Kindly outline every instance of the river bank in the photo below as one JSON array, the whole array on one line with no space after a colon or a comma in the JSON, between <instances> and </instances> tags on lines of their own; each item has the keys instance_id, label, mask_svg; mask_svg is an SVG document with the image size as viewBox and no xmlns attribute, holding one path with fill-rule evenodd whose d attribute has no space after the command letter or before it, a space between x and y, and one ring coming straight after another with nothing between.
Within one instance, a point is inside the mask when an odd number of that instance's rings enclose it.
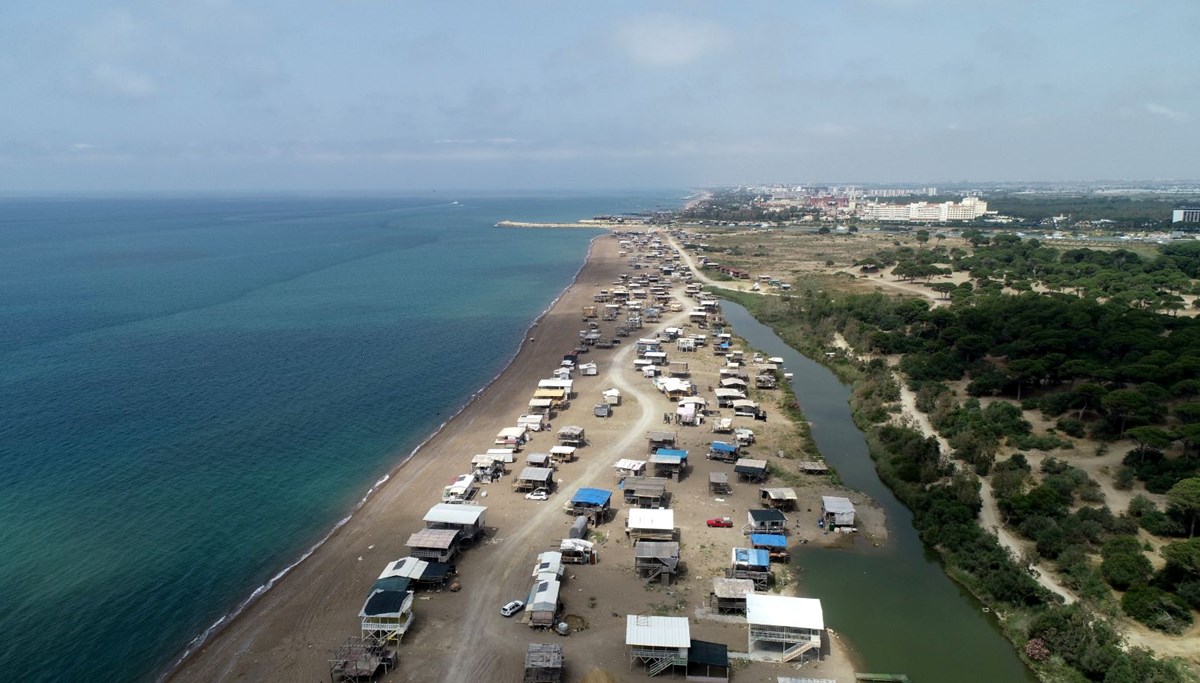
<instances>
[{"instance_id":1,"label":"river bank","mask_svg":"<svg viewBox=\"0 0 1200 683\"><path fill-rule=\"evenodd\" d=\"M534 387L577 342L581 306L591 303L592 294L627 268L614 239L602 237L594 241L587 259L574 282L533 328L509 367L390 477L340 530L183 663L171 680L301 680L327 677L329 652L358 629L358 610L372 581L387 562L409 554L403 544L446 482L467 469L471 455L489 447L497 430L510 425ZM418 593L415 623L400 650L400 665L385 680L508 680L519 678L526 644L556 637L499 616L499 606L528 592L529 568L537 552L555 547L571 521L560 506L580 484L613 488L612 464L619 458L645 453L645 433L656 428L670 404L632 369L633 346L626 343L616 350L591 352L601 374L577 379L578 406L555 418L555 425L576 424L586 427L589 443L578 462L565 465L556 474L560 491L541 504L508 491L508 477L487 488L479 503L488 507L489 538L457 561L462 592ZM622 673L628 668L623 643L625 613L693 615L692 637L728 643L732 649L744 649L745 625L703 617L713 576L720 572L739 536L735 530L706 527L705 518L726 515L742 517L758 501L757 488L736 486L734 494L714 499L707 490L707 474L721 464L694 458L690 474L671 488L680 532L689 547L687 573L672 587L648 586L633 573L631 547L620 531L623 517L600 527L601 563L575 570L566 580L562 597L568 611L586 626L564 642L571 680L595 668ZM831 638L829 657L804 668L839 681L853 680L844 636ZM794 434L794 427L776 413L772 422L754 425L767 449ZM624 394L613 418L596 418L585 410L609 386ZM701 454L711 436L707 429L681 429L681 446ZM690 354L696 376L716 378L719 356ZM811 511L822 493L838 493L837 487L816 485L798 490L801 508ZM739 665L739 676L768 675L779 667L755 662ZM792 539L812 537L813 545L837 539L821 534L814 523L798 530ZM546 451L554 441L552 433L536 433L526 452ZM680 313L661 324L686 324Z\"/></svg>"}]
</instances>

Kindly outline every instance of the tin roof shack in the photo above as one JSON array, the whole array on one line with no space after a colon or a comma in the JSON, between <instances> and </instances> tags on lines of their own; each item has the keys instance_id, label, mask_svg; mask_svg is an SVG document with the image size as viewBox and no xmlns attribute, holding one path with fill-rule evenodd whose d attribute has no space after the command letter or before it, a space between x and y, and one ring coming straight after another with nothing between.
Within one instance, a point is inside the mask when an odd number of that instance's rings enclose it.
<instances>
[{"instance_id":1,"label":"tin roof shack","mask_svg":"<svg viewBox=\"0 0 1200 683\"><path fill-rule=\"evenodd\" d=\"M660 448L650 457L649 463L653 467L655 476L663 476L676 481L680 480L687 468L688 451L683 450Z\"/></svg>"},{"instance_id":2,"label":"tin roof shack","mask_svg":"<svg viewBox=\"0 0 1200 683\"><path fill-rule=\"evenodd\" d=\"M587 517L594 526L611 519L613 512L610 504L611 498L611 491L597 488L580 488L565 507L565 511L573 515Z\"/></svg>"},{"instance_id":3,"label":"tin roof shack","mask_svg":"<svg viewBox=\"0 0 1200 683\"><path fill-rule=\"evenodd\" d=\"M829 530L844 528L854 530L855 524L855 508L848 498L832 496L822 496L822 524Z\"/></svg>"},{"instance_id":4,"label":"tin roof shack","mask_svg":"<svg viewBox=\"0 0 1200 683\"><path fill-rule=\"evenodd\" d=\"M797 495L793 488L787 487L777 487L775 488L760 488L760 503L766 507L783 511L791 511L795 510L797 503Z\"/></svg>"},{"instance_id":5,"label":"tin roof shack","mask_svg":"<svg viewBox=\"0 0 1200 683\"><path fill-rule=\"evenodd\" d=\"M738 399L731 402L735 416L753 417L754 419L761 420L765 420L765 413L757 403L753 401L744 399Z\"/></svg>"},{"instance_id":6,"label":"tin roof shack","mask_svg":"<svg viewBox=\"0 0 1200 683\"><path fill-rule=\"evenodd\" d=\"M760 550L767 550L770 561L785 562L790 561L790 554L787 548L787 540L785 536L777 534L751 534L750 539L752 548Z\"/></svg>"},{"instance_id":7,"label":"tin roof shack","mask_svg":"<svg viewBox=\"0 0 1200 683\"><path fill-rule=\"evenodd\" d=\"M449 565L443 563L429 562L413 557L407 557L388 563L379 578L400 577L407 578L413 588L444 586L451 572Z\"/></svg>"},{"instance_id":8,"label":"tin roof shack","mask_svg":"<svg viewBox=\"0 0 1200 683\"><path fill-rule=\"evenodd\" d=\"M560 683L563 679L563 668L564 658L562 645L556 644L540 644L532 643L527 646L524 673L522 683Z\"/></svg>"},{"instance_id":9,"label":"tin roof shack","mask_svg":"<svg viewBox=\"0 0 1200 683\"><path fill-rule=\"evenodd\" d=\"M719 382L719 386L724 389L733 389L744 393L748 386L748 381L738 376L723 376Z\"/></svg>"},{"instance_id":10,"label":"tin roof shack","mask_svg":"<svg viewBox=\"0 0 1200 683\"><path fill-rule=\"evenodd\" d=\"M355 681L365 679L372 679L381 673L386 674L388 670L396 666L396 648L381 646L372 639L360 637L351 637L335 650L329 661L331 682L342 681Z\"/></svg>"},{"instance_id":11,"label":"tin roof shack","mask_svg":"<svg viewBox=\"0 0 1200 683\"><path fill-rule=\"evenodd\" d=\"M730 568L726 573L727 578L737 578L749 580L753 582L755 590L764 591L768 589L773 578L771 570L769 553L765 550L750 548L734 548L731 552L731 563Z\"/></svg>"},{"instance_id":12,"label":"tin roof shack","mask_svg":"<svg viewBox=\"0 0 1200 683\"><path fill-rule=\"evenodd\" d=\"M478 505L443 504L432 506L423 519L428 529L449 529L459 531L461 542L467 542L473 541L486 534L485 519L486 507Z\"/></svg>"},{"instance_id":13,"label":"tin roof shack","mask_svg":"<svg viewBox=\"0 0 1200 683\"><path fill-rule=\"evenodd\" d=\"M676 667L686 667L691 644L689 623L687 617L676 617L633 615L627 615L626 644L630 658L630 669L636 662L645 665L647 675L655 676L664 671Z\"/></svg>"},{"instance_id":14,"label":"tin roof shack","mask_svg":"<svg viewBox=\"0 0 1200 683\"><path fill-rule=\"evenodd\" d=\"M677 442L677 433L670 431L651 431L647 433L648 445L650 454L662 448L674 448Z\"/></svg>"},{"instance_id":15,"label":"tin roof shack","mask_svg":"<svg viewBox=\"0 0 1200 683\"><path fill-rule=\"evenodd\" d=\"M622 458L614 464L615 473L618 479L624 479L630 477L639 477L645 475L646 461L626 458Z\"/></svg>"},{"instance_id":16,"label":"tin roof shack","mask_svg":"<svg viewBox=\"0 0 1200 683\"><path fill-rule=\"evenodd\" d=\"M413 593L409 589L410 579L402 577L388 577L375 580L359 613L362 635L381 644L399 643L413 621Z\"/></svg>"},{"instance_id":17,"label":"tin roof shack","mask_svg":"<svg viewBox=\"0 0 1200 683\"><path fill-rule=\"evenodd\" d=\"M513 485L514 492L523 492L532 491L538 488L546 488L552 491L554 482L553 475L553 469L549 468L533 467L525 467L515 479Z\"/></svg>"},{"instance_id":18,"label":"tin roof shack","mask_svg":"<svg viewBox=\"0 0 1200 683\"><path fill-rule=\"evenodd\" d=\"M687 377L690 373L688 363L683 361L671 361L668 366L668 374L677 377Z\"/></svg>"},{"instance_id":19,"label":"tin roof shack","mask_svg":"<svg viewBox=\"0 0 1200 683\"><path fill-rule=\"evenodd\" d=\"M559 553L560 551L563 563L568 564L594 564L597 558L594 548L594 543L585 539L570 538L561 540Z\"/></svg>"},{"instance_id":20,"label":"tin roof shack","mask_svg":"<svg viewBox=\"0 0 1200 683\"><path fill-rule=\"evenodd\" d=\"M550 401L551 410L558 410L568 408L568 404L565 390L560 388L540 388L535 391L530 404L530 409L533 410L535 406L533 401Z\"/></svg>"},{"instance_id":21,"label":"tin roof shack","mask_svg":"<svg viewBox=\"0 0 1200 683\"><path fill-rule=\"evenodd\" d=\"M485 483L489 483L499 478L504 474L505 470L504 462L501 460L497 460L496 456L485 454L479 454L472 457L471 463L473 467L473 473L477 481Z\"/></svg>"},{"instance_id":22,"label":"tin roof shack","mask_svg":"<svg viewBox=\"0 0 1200 683\"><path fill-rule=\"evenodd\" d=\"M676 541L676 531L674 523L674 511L669 509L646 509L634 508L627 511L626 530L626 535L634 542L645 540L652 541Z\"/></svg>"},{"instance_id":23,"label":"tin roof shack","mask_svg":"<svg viewBox=\"0 0 1200 683\"><path fill-rule=\"evenodd\" d=\"M517 418L517 426L526 428L528 431L539 432L548 428L549 422L548 416L546 412L540 411L522 415Z\"/></svg>"},{"instance_id":24,"label":"tin roof shack","mask_svg":"<svg viewBox=\"0 0 1200 683\"><path fill-rule=\"evenodd\" d=\"M748 650L751 655L782 662L817 660L821 658L824 629L823 613L820 601L816 599L754 594L747 596Z\"/></svg>"},{"instance_id":25,"label":"tin roof shack","mask_svg":"<svg viewBox=\"0 0 1200 683\"><path fill-rule=\"evenodd\" d=\"M808 474L821 475L826 474L830 471L828 467L823 461L801 461L797 463L798 469L803 473Z\"/></svg>"},{"instance_id":26,"label":"tin roof shack","mask_svg":"<svg viewBox=\"0 0 1200 683\"><path fill-rule=\"evenodd\" d=\"M413 533L409 538L406 545L414 557L442 563L447 563L454 557L459 548L461 531L454 529L431 529L427 528Z\"/></svg>"},{"instance_id":27,"label":"tin roof shack","mask_svg":"<svg viewBox=\"0 0 1200 683\"><path fill-rule=\"evenodd\" d=\"M575 447L580 447L586 445L585 431L583 427L575 425L568 425L559 429L557 433L557 438L560 445Z\"/></svg>"},{"instance_id":28,"label":"tin roof shack","mask_svg":"<svg viewBox=\"0 0 1200 683\"><path fill-rule=\"evenodd\" d=\"M760 483L769 479L769 472L766 461L760 459L740 458L736 460L734 470L741 480L756 483Z\"/></svg>"},{"instance_id":29,"label":"tin roof shack","mask_svg":"<svg viewBox=\"0 0 1200 683\"><path fill-rule=\"evenodd\" d=\"M729 463L737 462L740 449L740 445L719 441L712 441L707 455L708 459Z\"/></svg>"},{"instance_id":30,"label":"tin roof shack","mask_svg":"<svg viewBox=\"0 0 1200 683\"><path fill-rule=\"evenodd\" d=\"M715 577L713 581L713 588L710 594L710 609L719 614L744 613L746 609L746 595L754 592L754 582L748 579L738 578L729 578Z\"/></svg>"},{"instance_id":31,"label":"tin roof shack","mask_svg":"<svg viewBox=\"0 0 1200 683\"><path fill-rule=\"evenodd\" d=\"M556 446L552 446L550 450L550 454L552 462L557 465L574 461L576 458L576 447L568 445L560 445Z\"/></svg>"},{"instance_id":32,"label":"tin roof shack","mask_svg":"<svg viewBox=\"0 0 1200 683\"><path fill-rule=\"evenodd\" d=\"M567 379L561 379L556 378L552 379L547 379L539 380L538 389L560 389L564 391L564 398L569 399L574 398L574 393L573 380Z\"/></svg>"},{"instance_id":33,"label":"tin roof shack","mask_svg":"<svg viewBox=\"0 0 1200 683\"><path fill-rule=\"evenodd\" d=\"M561 604L559 599L561 584L557 578L544 577L535 580L527 601L526 613L529 619L530 626L534 628L548 628L555 625Z\"/></svg>"},{"instance_id":34,"label":"tin roof shack","mask_svg":"<svg viewBox=\"0 0 1200 683\"><path fill-rule=\"evenodd\" d=\"M761 533L769 533L786 534L787 517L781 512L773 509L750 509L748 513L748 523L743 529L744 534Z\"/></svg>"},{"instance_id":35,"label":"tin roof shack","mask_svg":"<svg viewBox=\"0 0 1200 683\"><path fill-rule=\"evenodd\" d=\"M725 408L733 407L733 401L738 400L745 399L745 393L739 389L731 388L718 388L714 390L718 407Z\"/></svg>"},{"instance_id":36,"label":"tin roof shack","mask_svg":"<svg viewBox=\"0 0 1200 683\"><path fill-rule=\"evenodd\" d=\"M526 465L537 468L548 468L553 469L554 465L550 453L531 453L526 456Z\"/></svg>"},{"instance_id":37,"label":"tin roof shack","mask_svg":"<svg viewBox=\"0 0 1200 683\"><path fill-rule=\"evenodd\" d=\"M680 571L680 543L673 541L637 541L634 546L635 566L635 571L649 583L657 579L664 585L669 585L674 575Z\"/></svg>"},{"instance_id":38,"label":"tin roof shack","mask_svg":"<svg viewBox=\"0 0 1200 683\"><path fill-rule=\"evenodd\" d=\"M547 418L553 413L554 400L548 398L533 398L528 403L528 410L533 414L539 414ZM519 420L518 426L524 426Z\"/></svg>"},{"instance_id":39,"label":"tin roof shack","mask_svg":"<svg viewBox=\"0 0 1200 683\"><path fill-rule=\"evenodd\" d=\"M731 669L728 654L728 648L725 644L692 639L690 645L686 675L686 680L699 683L727 683L730 679Z\"/></svg>"},{"instance_id":40,"label":"tin roof shack","mask_svg":"<svg viewBox=\"0 0 1200 683\"><path fill-rule=\"evenodd\" d=\"M625 503L641 508L658 508L665 507L669 502L669 495L666 490L667 479L655 477L626 478L623 487Z\"/></svg>"},{"instance_id":41,"label":"tin roof shack","mask_svg":"<svg viewBox=\"0 0 1200 683\"><path fill-rule=\"evenodd\" d=\"M709 475L709 489L711 493L718 495L724 495L732 493L732 487L730 486L727 473L721 472L711 472Z\"/></svg>"}]
</instances>

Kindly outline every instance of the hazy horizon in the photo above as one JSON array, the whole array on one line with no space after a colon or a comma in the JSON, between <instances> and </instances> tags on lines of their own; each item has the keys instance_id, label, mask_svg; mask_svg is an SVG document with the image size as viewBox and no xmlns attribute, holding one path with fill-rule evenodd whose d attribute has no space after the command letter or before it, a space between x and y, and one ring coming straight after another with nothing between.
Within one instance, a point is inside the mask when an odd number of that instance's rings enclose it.
<instances>
[{"instance_id":1,"label":"hazy horizon","mask_svg":"<svg viewBox=\"0 0 1200 683\"><path fill-rule=\"evenodd\" d=\"M538 2L414 5L378 0L268 0L247 8L229 0L129 1L101 5L68 1L0 8L0 74L6 85L6 106L0 110L0 193L611 190L650 187L706 187L768 182L913 183L1092 182L1119 179L1154 182L1199 178L1200 52L1184 48L1200 28L1200 4L1179 0L1142 5L1081 2L886 0L735 5L708 1L579 5Z\"/></svg>"}]
</instances>

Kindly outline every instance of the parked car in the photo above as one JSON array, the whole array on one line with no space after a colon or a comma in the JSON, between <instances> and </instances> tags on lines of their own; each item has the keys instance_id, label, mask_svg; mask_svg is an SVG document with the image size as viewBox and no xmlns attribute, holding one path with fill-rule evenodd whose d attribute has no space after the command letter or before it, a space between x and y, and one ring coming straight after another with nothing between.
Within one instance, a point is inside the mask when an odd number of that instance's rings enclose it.
<instances>
[{"instance_id":1,"label":"parked car","mask_svg":"<svg viewBox=\"0 0 1200 683\"><path fill-rule=\"evenodd\" d=\"M729 528L733 527L733 522L731 518L727 517L721 518L713 518L706 521L707 526L710 527Z\"/></svg>"},{"instance_id":2,"label":"parked car","mask_svg":"<svg viewBox=\"0 0 1200 683\"><path fill-rule=\"evenodd\" d=\"M547 488L538 488L531 492L526 494L525 497L527 500L540 501L548 500L549 492Z\"/></svg>"},{"instance_id":3,"label":"parked car","mask_svg":"<svg viewBox=\"0 0 1200 683\"><path fill-rule=\"evenodd\" d=\"M514 600L507 603L501 608L500 613L505 617L511 617L522 610L525 605L523 601L518 600Z\"/></svg>"}]
</instances>

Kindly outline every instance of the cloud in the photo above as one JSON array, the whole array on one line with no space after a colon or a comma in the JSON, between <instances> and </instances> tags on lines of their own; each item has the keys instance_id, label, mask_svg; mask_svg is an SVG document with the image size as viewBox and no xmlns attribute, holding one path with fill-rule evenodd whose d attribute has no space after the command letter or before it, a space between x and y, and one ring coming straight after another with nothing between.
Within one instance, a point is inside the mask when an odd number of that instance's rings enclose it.
<instances>
[{"instance_id":1,"label":"cloud","mask_svg":"<svg viewBox=\"0 0 1200 683\"><path fill-rule=\"evenodd\" d=\"M1190 119L1187 113L1159 104L1149 102L1144 104L1145 110L1151 114L1171 120L1176 121L1184 121Z\"/></svg>"},{"instance_id":2,"label":"cloud","mask_svg":"<svg viewBox=\"0 0 1200 683\"><path fill-rule=\"evenodd\" d=\"M143 99L154 95L157 91L157 85L151 77L134 69L117 65L104 63L94 65L89 75L90 84L102 94L112 95L132 99Z\"/></svg>"},{"instance_id":3,"label":"cloud","mask_svg":"<svg viewBox=\"0 0 1200 683\"><path fill-rule=\"evenodd\" d=\"M697 21L663 15L651 15L637 18L617 28L615 38L617 46L630 60L639 65L664 68L686 66L725 49L731 41L731 35L716 23Z\"/></svg>"}]
</instances>

